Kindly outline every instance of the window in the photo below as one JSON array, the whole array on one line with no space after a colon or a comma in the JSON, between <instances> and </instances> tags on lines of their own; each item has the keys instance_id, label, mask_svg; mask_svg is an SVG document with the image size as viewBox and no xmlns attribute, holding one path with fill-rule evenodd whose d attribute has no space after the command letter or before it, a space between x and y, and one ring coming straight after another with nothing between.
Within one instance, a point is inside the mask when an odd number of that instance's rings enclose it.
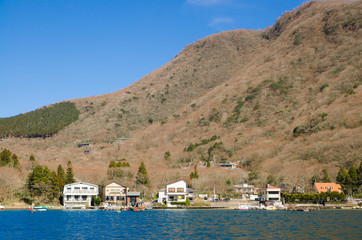
<instances>
[{"instance_id":1,"label":"window","mask_svg":"<svg viewBox=\"0 0 362 240\"><path fill-rule=\"evenodd\" d=\"M67 190L71 190L71 187L67 187Z\"/></svg>"},{"instance_id":2,"label":"window","mask_svg":"<svg viewBox=\"0 0 362 240\"><path fill-rule=\"evenodd\" d=\"M177 188L177 192L184 192L184 188Z\"/></svg>"},{"instance_id":3,"label":"window","mask_svg":"<svg viewBox=\"0 0 362 240\"><path fill-rule=\"evenodd\" d=\"M75 190L80 190L80 187L74 187Z\"/></svg>"},{"instance_id":4,"label":"window","mask_svg":"<svg viewBox=\"0 0 362 240\"><path fill-rule=\"evenodd\" d=\"M324 187L321 187L321 189L324 189Z\"/></svg>"},{"instance_id":5,"label":"window","mask_svg":"<svg viewBox=\"0 0 362 240\"><path fill-rule=\"evenodd\" d=\"M177 199L185 199L185 196L183 195L179 195L181 196L177 196Z\"/></svg>"},{"instance_id":6,"label":"window","mask_svg":"<svg viewBox=\"0 0 362 240\"><path fill-rule=\"evenodd\" d=\"M175 188L168 188L168 192L175 192Z\"/></svg>"},{"instance_id":7,"label":"window","mask_svg":"<svg viewBox=\"0 0 362 240\"><path fill-rule=\"evenodd\" d=\"M87 200L87 196L86 195L82 195L82 200L85 200L83 201Z\"/></svg>"},{"instance_id":8,"label":"window","mask_svg":"<svg viewBox=\"0 0 362 240\"><path fill-rule=\"evenodd\" d=\"M67 201L70 201L71 200L71 196L69 195L67 195Z\"/></svg>"},{"instance_id":9,"label":"window","mask_svg":"<svg viewBox=\"0 0 362 240\"><path fill-rule=\"evenodd\" d=\"M75 200L79 200L80 196L78 195L76 195L74 196Z\"/></svg>"},{"instance_id":10,"label":"window","mask_svg":"<svg viewBox=\"0 0 362 240\"><path fill-rule=\"evenodd\" d=\"M117 196L116 199L118 202L120 200L120 196Z\"/></svg>"},{"instance_id":11,"label":"window","mask_svg":"<svg viewBox=\"0 0 362 240\"><path fill-rule=\"evenodd\" d=\"M83 190L87 190L89 188L87 187L82 187Z\"/></svg>"}]
</instances>

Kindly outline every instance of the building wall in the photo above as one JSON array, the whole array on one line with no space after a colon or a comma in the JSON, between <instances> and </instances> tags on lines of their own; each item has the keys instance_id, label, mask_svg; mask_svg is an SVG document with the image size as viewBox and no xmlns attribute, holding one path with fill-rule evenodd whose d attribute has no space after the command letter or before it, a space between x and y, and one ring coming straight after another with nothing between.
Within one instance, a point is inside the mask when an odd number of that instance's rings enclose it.
<instances>
[{"instance_id":1,"label":"building wall","mask_svg":"<svg viewBox=\"0 0 362 240\"><path fill-rule=\"evenodd\" d=\"M97 196L99 192L98 191L98 186L96 185L91 184L82 182L77 182L79 183L74 183L65 185L63 191L63 205L66 206L90 206L91 204L91 200L93 196Z\"/></svg>"}]
</instances>

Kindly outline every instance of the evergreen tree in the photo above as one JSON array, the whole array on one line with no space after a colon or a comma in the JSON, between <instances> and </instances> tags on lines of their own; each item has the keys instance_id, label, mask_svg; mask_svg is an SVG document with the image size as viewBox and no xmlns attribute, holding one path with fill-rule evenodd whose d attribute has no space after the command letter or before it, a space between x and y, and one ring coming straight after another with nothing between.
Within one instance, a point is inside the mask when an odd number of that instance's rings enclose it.
<instances>
[{"instance_id":1,"label":"evergreen tree","mask_svg":"<svg viewBox=\"0 0 362 240\"><path fill-rule=\"evenodd\" d=\"M76 180L75 180L73 171L71 161L68 161L67 166L67 170L65 178L65 184L70 184L76 182Z\"/></svg>"},{"instance_id":2,"label":"evergreen tree","mask_svg":"<svg viewBox=\"0 0 362 240\"><path fill-rule=\"evenodd\" d=\"M65 173L63 168L62 165L59 165L57 169L57 174L59 178L60 181L60 185L62 189L65 183Z\"/></svg>"},{"instance_id":3,"label":"evergreen tree","mask_svg":"<svg viewBox=\"0 0 362 240\"><path fill-rule=\"evenodd\" d=\"M197 166L195 164L194 168L194 172L192 172L190 173L190 177L191 181L193 179L198 179L199 177L197 170Z\"/></svg>"},{"instance_id":4,"label":"evergreen tree","mask_svg":"<svg viewBox=\"0 0 362 240\"><path fill-rule=\"evenodd\" d=\"M11 160L12 155L11 151L5 148L1 153L0 156L0 166L8 166L11 162L12 158Z\"/></svg>"},{"instance_id":5,"label":"evergreen tree","mask_svg":"<svg viewBox=\"0 0 362 240\"><path fill-rule=\"evenodd\" d=\"M349 182L348 186L352 191L353 193L357 191L358 191L358 175L357 168L355 166L351 166L348 173L349 175Z\"/></svg>"},{"instance_id":6,"label":"evergreen tree","mask_svg":"<svg viewBox=\"0 0 362 240\"><path fill-rule=\"evenodd\" d=\"M322 172L323 176L321 180L323 183L330 183L331 181L331 180L326 169L323 169Z\"/></svg>"},{"instance_id":7,"label":"evergreen tree","mask_svg":"<svg viewBox=\"0 0 362 240\"><path fill-rule=\"evenodd\" d=\"M344 192L346 192L348 187L349 179L350 178L349 175L343 167L339 170L338 174L336 178L336 182L341 185L342 188Z\"/></svg>"},{"instance_id":8,"label":"evergreen tree","mask_svg":"<svg viewBox=\"0 0 362 240\"><path fill-rule=\"evenodd\" d=\"M12 164L14 168L17 168L19 166L19 162L18 158L16 154L13 154L12 157Z\"/></svg>"},{"instance_id":9,"label":"evergreen tree","mask_svg":"<svg viewBox=\"0 0 362 240\"><path fill-rule=\"evenodd\" d=\"M29 159L30 161L35 162L36 160L35 161L35 157L32 153Z\"/></svg>"},{"instance_id":10,"label":"evergreen tree","mask_svg":"<svg viewBox=\"0 0 362 240\"><path fill-rule=\"evenodd\" d=\"M144 162L142 162L138 170L136 177L136 183L139 184L145 185L149 185L149 180L148 175Z\"/></svg>"},{"instance_id":11,"label":"evergreen tree","mask_svg":"<svg viewBox=\"0 0 362 240\"><path fill-rule=\"evenodd\" d=\"M51 191L48 195L49 200L54 200L52 199L57 198L57 200L60 196L60 195L62 188L63 187L61 182L62 182L61 178L59 177L55 171L52 171L50 175L51 187Z\"/></svg>"},{"instance_id":12,"label":"evergreen tree","mask_svg":"<svg viewBox=\"0 0 362 240\"><path fill-rule=\"evenodd\" d=\"M29 174L27 182L27 186L32 196L41 196L46 194L50 192L51 186L51 172L47 167L43 168L42 166L38 165L33 168L33 171Z\"/></svg>"}]
</instances>

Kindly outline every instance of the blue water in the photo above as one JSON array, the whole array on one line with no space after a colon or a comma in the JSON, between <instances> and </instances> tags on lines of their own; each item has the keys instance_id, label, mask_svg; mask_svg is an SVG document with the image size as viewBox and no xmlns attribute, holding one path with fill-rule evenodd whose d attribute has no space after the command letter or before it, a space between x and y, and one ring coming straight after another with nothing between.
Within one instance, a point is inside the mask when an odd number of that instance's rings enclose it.
<instances>
[{"instance_id":1,"label":"blue water","mask_svg":"<svg viewBox=\"0 0 362 240\"><path fill-rule=\"evenodd\" d=\"M0 239L252 239L362 239L362 210L339 210L303 212L279 211L246 211L224 210L156 210L140 212L133 212L127 211L123 212L89 211L53 211L31 213L27 211L0 211Z\"/></svg>"}]
</instances>

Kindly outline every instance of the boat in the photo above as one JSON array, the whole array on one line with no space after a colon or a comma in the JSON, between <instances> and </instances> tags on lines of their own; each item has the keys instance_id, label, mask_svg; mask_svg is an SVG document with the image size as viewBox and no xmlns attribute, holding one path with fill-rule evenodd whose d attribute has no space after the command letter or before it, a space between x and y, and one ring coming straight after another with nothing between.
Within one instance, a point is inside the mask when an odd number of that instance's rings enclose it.
<instances>
[{"instance_id":1,"label":"boat","mask_svg":"<svg viewBox=\"0 0 362 240\"><path fill-rule=\"evenodd\" d=\"M0 205L0 210L4 210L4 206L2 205Z\"/></svg>"},{"instance_id":2,"label":"boat","mask_svg":"<svg viewBox=\"0 0 362 240\"><path fill-rule=\"evenodd\" d=\"M243 205L239 204L237 208L234 210L248 210L251 208L247 205Z\"/></svg>"},{"instance_id":3,"label":"boat","mask_svg":"<svg viewBox=\"0 0 362 240\"><path fill-rule=\"evenodd\" d=\"M264 209L267 210L277 210L277 208L273 206L268 206Z\"/></svg>"},{"instance_id":4,"label":"boat","mask_svg":"<svg viewBox=\"0 0 362 240\"><path fill-rule=\"evenodd\" d=\"M48 209L48 208L42 205L37 205L39 206L31 207L28 209L32 211L30 212L41 211L47 211Z\"/></svg>"}]
</instances>

